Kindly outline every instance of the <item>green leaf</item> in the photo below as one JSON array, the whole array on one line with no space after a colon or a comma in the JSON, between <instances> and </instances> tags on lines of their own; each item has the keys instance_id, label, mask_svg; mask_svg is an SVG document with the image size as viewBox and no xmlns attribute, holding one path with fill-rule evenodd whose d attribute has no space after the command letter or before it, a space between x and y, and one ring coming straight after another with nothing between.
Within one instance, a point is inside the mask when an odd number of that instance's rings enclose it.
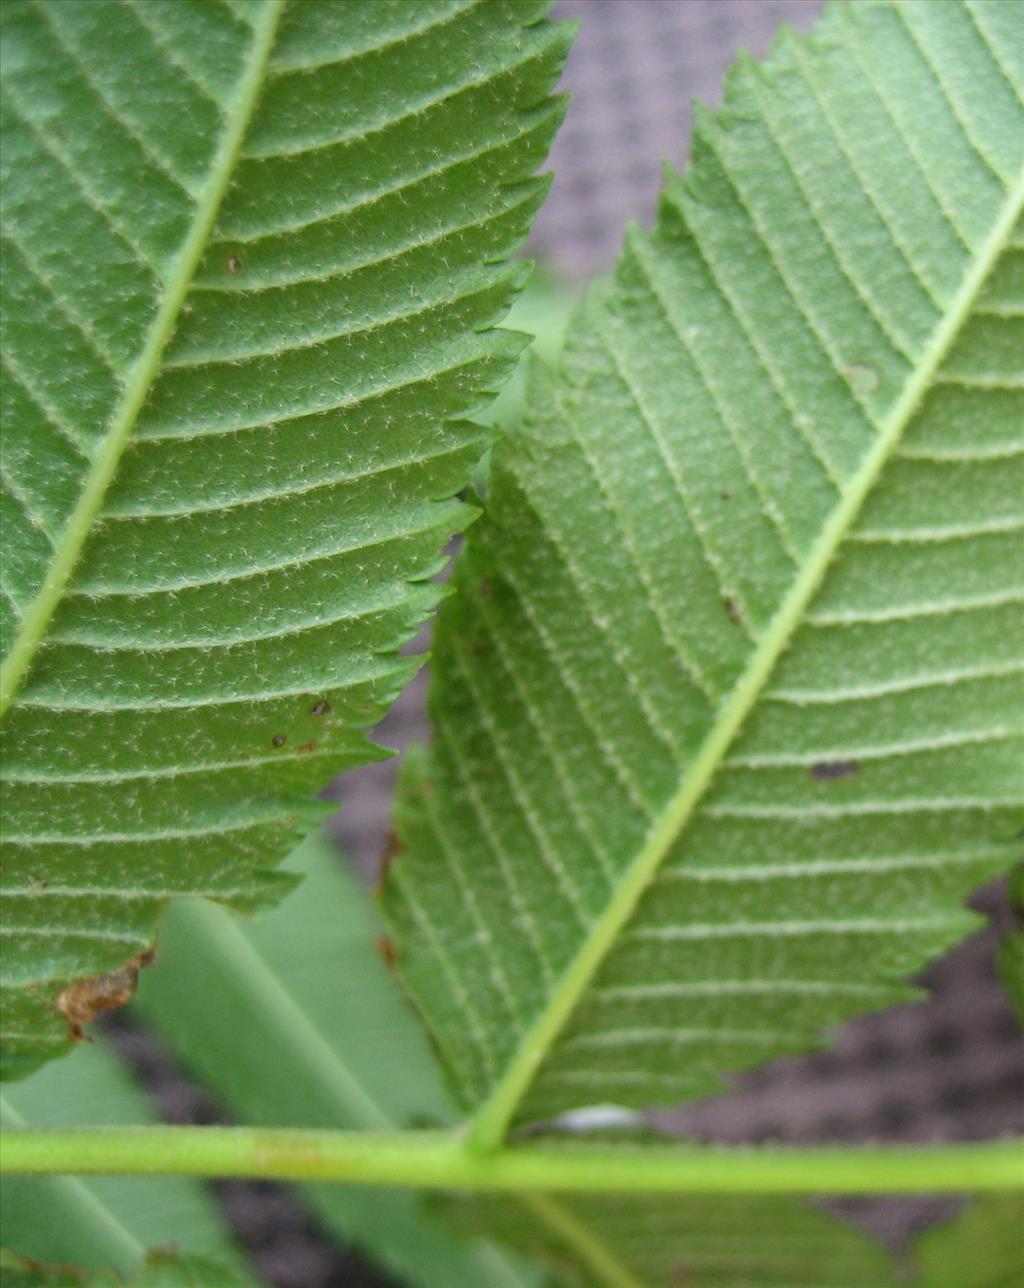
<instances>
[{"instance_id":1,"label":"green leaf","mask_svg":"<svg viewBox=\"0 0 1024 1288\"><path fill-rule=\"evenodd\" d=\"M517 426L521 420L526 399L531 362L535 356L552 366L557 359L575 297L570 287L538 267L512 306L507 321L508 326L532 337L530 346L524 353L512 377L494 401L479 418L483 423L495 425L506 431Z\"/></svg>"},{"instance_id":2,"label":"green leaf","mask_svg":"<svg viewBox=\"0 0 1024 1288\"><path fill-rule=\"evenodd\" d=\"M485 520L473 528L435 638L434 750L408 764L399 813L405 845L387 897L402 974L433 1031L462 1104L479 1112L472 1140L492 1145L508 1127L592 1103L662 1104L716 1090L723 1074L814 1045L848 1016L914 996L903 979L974 926L962 896L1011 862L1020 825L1024 560L1022 315L1024 114L1017 3L910 3L833 7L808 41L784 32L762 68L743 57L729 75L720 114L699 113L687 177L669 176L654 231L632 230L610 286L593 292L571 321L558 375L537 374L524 427L495 449Z\"/></svg>"},{"instance_id":3,"label":"green leaf","mask_svg":"<svg viewBox=\"0 0 1024 1288\"><path fill-rule=\"evenodd\" d=\"M442 546L472 513L455 498L488 440L468 419L512 371L523 340L495 328L525 270L504 262L525 235L546 183L529 177L546 152L563 106L549 96L571 29L542 22L548 0L350 0L346 3L13 0L3 5L5 210L3 673L5 805L3 1073L17 1077L68 1047L67 1027L54 1005L68 982L112 971L145 949L170 896L198 892L246 910L277 898L288 885L270 870L327 807L308 799L335 772L379 755L360 731L376 721L419 664L397 653L438 599Z\"/></svg>"},{"instance_id":4,"label":"green leaf","mask_svg":"<svg viewBox=\"0 0 1024 1288\"><path fill-rule=\"evenodd\" d=\"M1024 1279L1024 1197L1019 1194L985 1195L974 1200L951 1222L926 1232L918 1238L915 1249L920 1288L1016 1288Z\"/></svg>"},{"instance_id":5,"label":"green leaf","mask_svg":"<svg viewBox=\"0 0 1024 1288\"><path fill-rule=\"evenodd\" d=\"M208 1259L154 1253L137 1272L126 1278L116 1274L88 1275L71 1266L49 1265L17 1257L5 1251L0 1251L0 1265L7 1288L255 1288L256 1282L238 1271Z\"/></svg>"},{"instance_id":6,"label":"green leaf","mask_svg":"<svg viewBox=\"0 0 1024 1288\"><path fill-rule=\"evenodd\" d=\"M214 1201L199 1182L177 1177L150 1178L99 1176L85 1178L5 1176L0 1180L0 1241L18 1253L41 1261L69 1263L95 1270L112 1267L127 1275L137 1269L148 1247L173 1245L189 1252L237 1262L240 1258ZM22 1083L7 1087L0 1099L0 1115L4 1127L27 1125L42 1127L96 1125L133 1126L157 1121L148 1098L135 1084L115 1053L101 1038L82 1046L67 1060L47 1066Z\"/></svg>"},{"instance_id":7,"label":"green leaf","mask_svg":"<svg viewBox=\"0 0 1024 1288\"><path fill-rule=\"evenodd\" d=\"M11 1288L76 1288L87 1283L86 1277L74 1268L66 1266L45 1265L41 1263L27 1260L0 1248L0 1268L3 1272L3 1283Z\"/></svg>"},{"instance_id":8,"label":"green leaf","mask_svg":"<svg viewBox=\"0 0 1024 1288\"><path fill-rule=\"evenodd\" d=\"M179 1057L213 1092L238 1122L255 1125L374 1129L451 1119L451 1111L424 1035L387 972L377 948L380 925L367 895L327 841L317 834L286 861L285 869L304 880L271 916L255 924L199 901L181 902L171 910L162 929L159 961L141 983L137 1006ZM403 1282L428 1288L445 1283L511 1288L536 1283L536 1275L480 1241L470 1247L425 1208L421 1194L308 1182L300 1191L325 1226L346 1242L357 1244Z\"/></svg>"},{"instance_id":9,"label":"green leaf","mask_svg":"<svg viewBox=\"0 0 1024 1288\"><path fill-rule=\"evenodd\" d=\"M489 1196L469 1196L453 1205L453 1215L464 1227L500 1238L524 1252L548 1262L564 1285L653 1288L771 1285L853 1288L893 1288L903 1283L916 1288L1016 1288L1024 1278L1024 1199L1018 1194L985 1195L971 1201L954 1220L923 1232L913 1243L908 1265L901 1264L863 1231L800 1200L777 1197L566 1196L536 1194L513 1206Z\"/></svg>"},{"instance_id":10,"label":"green leaf","mask_svg":"<svg viewBox=\"0 0 1024 1288\"><path fill-rule=\"evenodd\" d=\"M560 1283L578 1288L727 1288L747 1285L828 1288L894 1288L899 1281L889 1255L867 1235L797 1199L631 1195L573 1196L536 1194L514 1205L487 1195L466 1198L457 1217L470 1228L501 1237L525 1253L549 1261Z\"/></svg>"}]
</instances>

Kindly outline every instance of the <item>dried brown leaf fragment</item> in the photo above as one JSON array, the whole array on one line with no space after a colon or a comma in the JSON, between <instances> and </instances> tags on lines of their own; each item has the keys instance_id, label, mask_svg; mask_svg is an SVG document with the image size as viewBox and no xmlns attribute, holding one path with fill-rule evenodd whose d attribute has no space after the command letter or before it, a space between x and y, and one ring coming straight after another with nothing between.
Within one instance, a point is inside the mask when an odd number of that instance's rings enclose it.
<instances>
[{"instance_id":1,"label":"dried brown leaf fragment","mask_svg":"<svg viewBox=\"0 0 1024 1288\"><path fill-rule=\"evenodd\" d=\"M58 997L56 1006L68 1021L70 1038L75 1042L91 1040L84 1030L84 1025L91 1023L101 1012L124 1005L134 996L137 988L139 971L153 962L156 949L151 948L132 957L123 965L101 975L78 980L66 987Z\"/></svg>"}]
</instances>

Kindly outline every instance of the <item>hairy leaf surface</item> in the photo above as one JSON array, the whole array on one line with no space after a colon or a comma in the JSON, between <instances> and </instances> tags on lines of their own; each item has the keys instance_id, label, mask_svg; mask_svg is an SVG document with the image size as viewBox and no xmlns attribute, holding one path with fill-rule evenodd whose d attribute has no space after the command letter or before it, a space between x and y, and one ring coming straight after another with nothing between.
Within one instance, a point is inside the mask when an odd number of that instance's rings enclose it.
<instances>
[{"instance_id":1,"label":"hairy leaf surface","mask_svg":"<svg viewBox=\"0 0 1024 1288\"><path fill-rule=\"evenodd\" d=\"M547 95L565 52L568 31L542 22L547 0L349 0L345 3L12 0L3 6L5 209L3 536L4 880L3 1072L18 1076L68 1045L55 1002L69 980L110 971L146 947L169 896L197 892L248 909L281 893L271 868L322 811L307 799L333 773L377 754L360 731L378 718L417 665L396 653L436 601L441 547L471 512L454 499L484 446L483 431L466 420L511 371L522 340L495 329L523 272L504 263L524 236L545 184L529 177L545 153L562 107Z\"/></svg>"},{"instance_id":2,"label":"hairy leaf surface","mask_svg":"<svg viewBox=\"0 0 1024 1288\"><path fill-rule=\"evenodd\" d=\"M368 893L342 866L341 857L322 835L314 835L286 860L284 870L304 879L272 916L254 925L207 903L184 901L171 910L162 929L160 960L142 981L136 1005L184 1065L206 1085L236 1122L251 1125L375 1129L448 1122L453 1114L423 1032L389 976L376 948L380 925ZM308 1182L301 1192L324 1227L349 1244L355 1244L402 1283L427 1288L447 1283L506 1288L526 1288L539 1282L536 1274L493 1247L460 1239L427 1209L422 1194Z\"/></svg>"},{"instance_id":3,"label":"hairy leaf surface","mask_svg":"<svg viewBox=\"0 0 1024 1288\"><path fill-rule=\"evenodd\" d=\"M913 996L903 979L972 927L962 896L1011 861L1020 823L1024 566L1023 117L1019 4L873 2L831 9L808 41L784 32L763 67L739 60L718 115L699 114L687 177L669 177L654 231L631 230L611 284L590 295L573 319L557 374L537 373L524 427L495 451L485 518L459 560L458 596L442 613L435 646L434 749L406 773L400 829L406 843L387 896L403 974L434 1031L464 1105L478 1108L477 1139L584 1104L669 1102L715 1090L722 1074L811 1046L847 1016Z\"/></svg>"}]
</instances>

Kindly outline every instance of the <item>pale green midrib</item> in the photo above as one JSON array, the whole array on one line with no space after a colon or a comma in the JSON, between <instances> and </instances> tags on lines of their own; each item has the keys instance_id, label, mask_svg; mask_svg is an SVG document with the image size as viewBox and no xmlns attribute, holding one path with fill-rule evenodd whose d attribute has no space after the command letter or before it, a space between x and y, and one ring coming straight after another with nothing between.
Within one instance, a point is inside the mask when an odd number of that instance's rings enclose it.
<instances>
[{"instance_id":1,"label":"pale green midrib","mask_svg":"<svg viewBox=\"0 0 1024 1288\"><path fill-rule=\"evenodd\" d=\"M828 567L949 350L959 334L1024 205L1024 171L1007 198L945 318L939 323L896 403L881 425L874 445L829 518L805 563L701 748L691 769L649 833L641 850L626 871L604 913L597 919L533 1027L524 1036L503 1077L471 1120L466 1143L476 1150L491 1150L501 1142L535 1074L678 836L679 836L798 626Z\"/></svg>"},{"instance_id":2,"label":"pale green midrib","mask_svg":"<svg viewBox=\"0 0 1024 1288\"><path fill-rule=\"evenodd\" d=\"M108 429L87 475L80 498L66 524L45 579L21 623L9 654L0 667L0 719L6 712L28 670L66 588L131 437L144 402L160 370L162 356L170 340L235 167L259 95L285 0L265 0L260 25L255 31L248 64L229 115L222 143L215 157L204 192L165 289L164 296L148 332L146 343L130 374Z\"/></svg>"},{"instance_id":3,"label":"pale green midrib","mask_svg":"<svg viewBox=\"0 0 1024 1288\"><path fill-rule=\"evenodd\" d=\"M550 1228L596 1277L596 1282L609 1288L650 1288L647 1284L636 1278L600 1240L568 1211L563 1204L544 1194L537 1193L519 1196L519 1201L536 1219Z\"/></svg>"},{"instance_id":4,"label":"pale green midrib","mask_svg":"<svg viewBox=\"0 0 1024 1288\"><path fill-rule=\"evenodd\" d=\"M55 1176L44 1179L60 1194L62 1206L67 1210L77 1210L94 1232L95 1250L124 1272L130 1272L143 1260L146 1250L87 1185L77 1178L69 1176ZM30 1125L0 1092L0 1123L5 1127L24 1128Z\"/></svg>"},{"instance_id":5,"label":"pale green midrib","mask_svg":"<svg viewBox=\"0 0 1024 1288\"><path fill-rule=\"evenodd\" d=\"M208 951L220 958L224 970L235 978L251 995L255 1010L287 1050L298 1053L306 1070L316 1077L355 1125L361 1128L391 1129L397 1127L397 1122L373 1097L360 1080L319 1032L302 1007L290 993L228 912L208 903L197 903L178 910L192 922L192 928L207 940Z\"/></svg>"}]
</instances>

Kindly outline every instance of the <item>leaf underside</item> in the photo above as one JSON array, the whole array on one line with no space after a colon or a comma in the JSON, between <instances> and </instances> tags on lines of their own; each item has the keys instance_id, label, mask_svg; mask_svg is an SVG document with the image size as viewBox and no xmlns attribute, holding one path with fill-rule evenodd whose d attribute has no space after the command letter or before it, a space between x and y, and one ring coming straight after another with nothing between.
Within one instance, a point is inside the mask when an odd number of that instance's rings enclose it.
<instances>
[{"instance_id":1,"label":"leaf underside","mask_svg":"<svg viewBox=\"0 0 1024 1288\"><path fill-rule=\"evenodd\" d=\"M313 836L286 861L286 869L304 878L272 917L251 926L225 911L194 901L174 907L161 932L161 959L143 980L135 1008L158 1032L177 1060L191 1071L240 1124L385 1129L389 1126L446 1122L451 1116L419 1025L400 999L375 950L377 920L359 883L339 866L339 856L323 837ZM553 1267L559 1283L653 1285L752 1282L868 1288L897 1282L887 1255L868 1237L796 1199L621 1195L611 1198L537 1194L470 1197L426 1203L414 1193L315 1183L302 1185L301 1193L325 1228L360 1249L400 1282L425 1288L528 1285L539 1282L539 1274L482 1243L460 1244L445 1227L447 1219L467 1233L488 1236ZM73 1061L38 1073L23 1089L73 1070Z\"/></svg>"},{"instance_id":2,"label":"leaf underside","mask_svg":"<svg viewBox=\"0 0 1024 1288\"><path fill-rule=\"evenodd\" d=\"M3 1074L17 1077L68 1046L55 1001L68 981L109 971L146 947L169 896L198 892L246 910L275 899L287 885L271 869L325 809L308 799L334 773L379 755L360 731L378 719L418 664L397 653L435 603L442 546L473 512L456 500L487 440L468 420L512 370L523 341L496 329L523 272L504 261L525 235L546 184L530 176L546 152L563 106L548 95L567 48L567 29L542 22L547 0L349 0L343 5L264 0L55 3L15 0L3 6L5 203L4 220L3 670L4 864Z\"/></svg>"},{"instance_id":3,"label":"leaf underside","mask_svg":"<svg viewBox=\"0 0 1024 1288\"><path fill-rule=\"evenodd\" d=\"M728 77L723 110L699 114L688 175L669 178L654 231L631 230L611 284L593 293L573 318L557 374L536 371L524 427L495 449L485 518L472 530L435 637L434 748L408 767L399 810L405 852L394 865L386 898L404 978L433 1030L463 1105L478 1110L477 1140L495 1141L508 1126L597 1102L644 1106L707 1094L730 1072L812 1046L846 1017L914 996L903 980L973 926L963 895L1011 862L1020 823L1024 566L1024 273L1021 6L1002 2L910 3L834 7L807 41L785 31L761 68L743 58Z\"/></svg>"},{"instance_id":4,"label":"leaf underside","mask_svg":"<svg viewBox=\"0 0 1024 1288\"><path fill-rule=\"evenodd\" d=\"M801 1199L631 1195L603 1196L530 1195L515 1203L480 1195L466 1198L453 1214L467 1228L505 1238L512 1246L551 1265L566 1288L671 1288L743 1288L747 1285L784 1285L796 1288L893 1288L898 1281L890 1258L881 1246L843 1221L816 1210Z\"/></svg>"},{"instance_id":5,"label":"leaf underside","mask_svg":"<svg viewBox=\"0 0 1024 1288\"><path fill-rule=\"evenodd\" d=\"M952 1221L921 1233L898 1259L862 1231L798 1199L782 1197L558 1196L530 1196L519 1206L485 1196L467 1197L454 1212L465 1228L504 1237L512 1245L552 1265L560 1283L581 1288L599 1284L608 1288L749 1288L775 1285L797 1288L1012 1288L1024 1274L1024 1243L1019 1236L1024 1209L1020 1195L984 1195L970 1202Z\"/></svg>"}]
</instances>

